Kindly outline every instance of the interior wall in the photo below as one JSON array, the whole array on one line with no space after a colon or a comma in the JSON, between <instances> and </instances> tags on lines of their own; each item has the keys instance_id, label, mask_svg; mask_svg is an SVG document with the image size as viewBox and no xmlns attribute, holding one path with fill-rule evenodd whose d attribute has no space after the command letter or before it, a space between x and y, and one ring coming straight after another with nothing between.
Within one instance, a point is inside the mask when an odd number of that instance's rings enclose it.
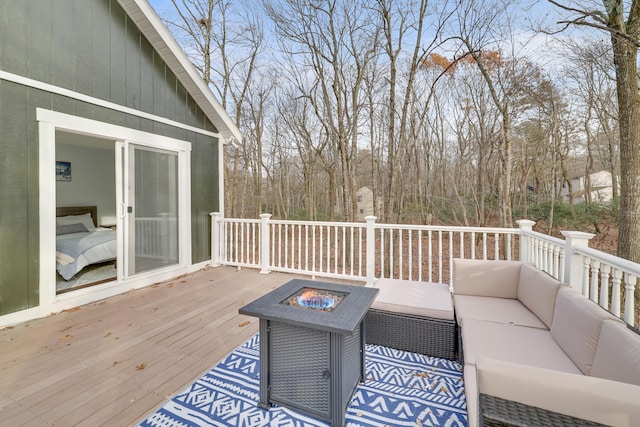
<instances>
[{"instance_id":1,"label":"interior wall","mask_svg":"<svg viewBox=\"0 0 640 427\"><path fill-rule=\"evenodd\" d=\"M115 142L101 140L84 136L56 133L56 161L71 162L71 181L56 181L56 206L67 206L96 205L97 207L99 225L111 225L115 223L116 215L115 154Z\"/></svg>"}]
</instances>

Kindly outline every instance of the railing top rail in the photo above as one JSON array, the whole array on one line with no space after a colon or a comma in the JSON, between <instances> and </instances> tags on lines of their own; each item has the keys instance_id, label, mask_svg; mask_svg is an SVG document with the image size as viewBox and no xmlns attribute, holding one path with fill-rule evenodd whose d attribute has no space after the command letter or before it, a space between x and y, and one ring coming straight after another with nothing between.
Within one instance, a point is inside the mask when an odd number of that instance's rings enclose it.
<instances>
[{"instance_id":1,"label":"railing top rail","mask_svg":"<svg viewBox=\"0 0 640 427\"><path fill-rule=\"evenodd\" d=\"M290 225L310 225L342 227L365 228L367 223L359 222L343 222L321 221L316 221L294 220L277 220L270 219L269 223L273 224Z\"/></svg>"},{"instance_id":2,"label":"railing top rail","mask_svg":"<svg viewBox=\"0 0 640 427\"><path fill-rule=\"evenodd\" d=\"M374 228L383 229L417 230L430 231L455 232L496 234L519 234L520 230L517 228L479 227L459 226L424 225L373 223ZM269 219L269 224L290 225L309 225L354 228L366 228L367 223L363 222L343 222L321 221L289 220ZM226 222L249 223L259 223L260 219L249 219L227 218L220 217L218 221Z\"/></svg>"},{"instance_id":3,"label":"railing top rail","mask_svg":"<svg viewBox=\"0 0 640 427\"><path fill-rule=\"evenodd\" d=\"M538 232L534 231L529 231L523 230L521 235L528 236L529 236L552 243L556 245L563 246L565 245L565 241L561 239Z\"/></svg>"},{"instance_id":4,"label":"railing top rail","mask_svg":"<svg viewBox=\"0 0 640 427\"><path fill-rule=\"evenodd\" d=\"M494 234L496 233L501 234L519 234L520 230L517 228L502 228L480 227L458 226L425 225L390 224L375 223L374 228L388 228L408 230L409 229L414 230L456 232L470 232Z\"/></svg>"},{"instance_id":5,"label":"railing top rail","mask_svg":"<svg viewBox=\"0 0 640 427\"><path fill-rule=\"evenodd\" d=\"M218 222L235 223L249 223L258 224L261 222L260 219L249 219L229 218L221 217L217 219Z\"/></svg>"},{"instance_id":6,"label":"railing top rail","mask_svg":"<svg viewBox=\"0 0 640 427\"><path fill-rule=\"evenodd\" d=\"M602 262L616 269L633 275L640 278L640 265L631 261L614 256L595 249L584 246L578 246L573 249L577 253Z\"/></svg>"}]
</instances>

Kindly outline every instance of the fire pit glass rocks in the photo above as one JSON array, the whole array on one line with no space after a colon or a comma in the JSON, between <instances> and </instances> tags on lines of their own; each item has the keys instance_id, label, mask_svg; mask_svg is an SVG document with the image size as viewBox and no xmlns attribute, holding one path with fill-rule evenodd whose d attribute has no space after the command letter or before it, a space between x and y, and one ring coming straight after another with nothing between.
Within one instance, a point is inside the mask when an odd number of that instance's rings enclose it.
<instances>
[{"instance_id":1,"label":"fire pit glass rocks","mask_svg":"<svg viewBox=\"0 0 640 427\"><path fill-rule=\"evenodd\" d=\"M291 306L323 311L333 311L348 294L344 292L332 291L329 290L304 287L294 294L290 296L281 303L283 304Z\"/></svg>"}]
</instances>

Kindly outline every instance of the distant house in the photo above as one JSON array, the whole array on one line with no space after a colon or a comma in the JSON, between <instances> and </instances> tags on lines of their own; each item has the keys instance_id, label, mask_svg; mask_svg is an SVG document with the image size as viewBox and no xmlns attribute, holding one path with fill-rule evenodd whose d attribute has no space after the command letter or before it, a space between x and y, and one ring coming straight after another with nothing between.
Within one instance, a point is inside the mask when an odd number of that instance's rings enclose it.
<instances>
[{"instance_id":1,"label":"distant house","mask_svg":"<svg viewBox=\"0 0 640 427\"><path fill-rule=\"evenodd\" d=\"M357 192L357 204L358 214L357 219L360 221L364 221L365 217L375 215L374 203L374 199L373 190L366 186L360 187ZM380 208L380 200L378 203L378 208Z\"/></svg>"},{"instance_id":2,"label":"distant house","mask_svg":"<svg viewBox=\"0 0 640 427\"><path fill-rule=\"evenodd\" d=\"M591 201L597 203L601 203L609 201L613 198L613 192L612 175L610 171L602 170L588 175L577 175L571 179L573 193L574 203L584 203L587 197L587 191L589 191ZM569 187L566 182L563 182L562 191L562 196L565 203L570 201ZM588 185L589 190L586 189Z\"/></svg>"},{"instance_id":3,"label":"distant house","mask_svg":"<svg viewBox=\"0 0 640 427\"><path fill-rule=\"evenodd\" d=\"M223 211L222 144L241 140L241 134L146 0L0 1L0 163L0 325L22 321L114 295L202 268L210 261L210 211ZM59 237L100 227L115 237L107 243L114 252L106 257L92 253L62 253L58 241ZM78 288L59 286L62 265L79 263L110 268L113 276Z\"/></svg>"}]
</instances>

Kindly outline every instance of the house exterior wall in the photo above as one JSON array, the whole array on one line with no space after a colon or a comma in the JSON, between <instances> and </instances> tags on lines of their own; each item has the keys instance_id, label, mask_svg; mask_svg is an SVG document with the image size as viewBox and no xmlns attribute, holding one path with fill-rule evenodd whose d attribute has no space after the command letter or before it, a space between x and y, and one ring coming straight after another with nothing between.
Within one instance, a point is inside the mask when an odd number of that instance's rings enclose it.
<instances>
[{"instance_id":1,"label":"house exterior wall","mask_svg":"<svg viewBox=\"0 0 640 427\"><path fill-rule=\"evenodd\" d=\"M374 215L374 201L373 192L370 188L366 187L361 187L357 192L357 197L358 221L364 221L364 218L368 216Z\"/></svg>"},{"instance_id":2,"label":"house exterior wall","mask_svg":"<svg viewBox=\"0 0 640 427\"><path fill-rule=\"evenodd\" d=\"M36 8L32 1L0 1L0 70L166 118L212 132L217 131L181 84L115 0L38 0ZM183 140L192 143L191 191L192 235L192 262L196 263L210 259L208 239L210 235L209 212L218 211L218 139L213 137L73 99L43 90L0 79L0 316L39 305L39 148L36 108L41 108Z\"/></svg>"},{"instance_id":3,"label":"house exterior wall","mask_svg":"<svg viewBox=\"0 0 640 427\"><path fill-rule=\"evenodd\" d=\"M594 173L590 175L590 194L592 202L601 203L609 201L613 198L613 191L612 176L610 172L602 170ZM586 182L586 176L582 176L572 179L572 186L574 194L574 203L581 203L585 202ZM563 183L562 194L564 200L568 202L570 198L569 192L566 183Z\"/></svg>"}]
</instances>

